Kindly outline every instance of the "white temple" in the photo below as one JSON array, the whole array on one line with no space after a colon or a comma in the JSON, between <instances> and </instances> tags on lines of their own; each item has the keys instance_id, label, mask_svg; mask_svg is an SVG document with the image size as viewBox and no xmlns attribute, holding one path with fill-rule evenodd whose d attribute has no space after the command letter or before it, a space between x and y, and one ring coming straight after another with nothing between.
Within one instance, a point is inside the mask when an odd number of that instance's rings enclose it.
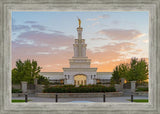
<instances>
[{"instance_id":1,"label":"white temple","mask_svg":"<svg viewBox=\"0 0 160 114\"><path fill-rule=\"evenodd\" d=\"M48 77L50 81L56 84L64 84L81 85L101 83L106 83L110 82L111 74L111 72L97 72L97 68L92 68L90 67L91 59L88 59L87 55L86 57L86 50L87 44L85 44L85 39L82 38L82 33L83 29L81 26L81 21L79 18L79 26L77 29L78 35L78 39L75 39L75 43L73 44L74 52L74 56L70 59L69 60L70 67L68 68L63 68L63 72L41 72L40 74L46 77Z\"/></svg>"}]
</instances>

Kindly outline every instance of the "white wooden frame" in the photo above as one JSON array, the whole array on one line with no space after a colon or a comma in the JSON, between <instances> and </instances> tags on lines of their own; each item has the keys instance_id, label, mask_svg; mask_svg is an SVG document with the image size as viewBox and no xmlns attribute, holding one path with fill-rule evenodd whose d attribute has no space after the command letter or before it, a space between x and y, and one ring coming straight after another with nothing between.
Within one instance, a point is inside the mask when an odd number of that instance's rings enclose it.
<instances>
[{"instance_id":1,"label":"white wooden frame","mask_svg":"<svg viewBox=\"0 0 160 114\"><path fill-rule=\"evenodd\" d=\"M78 113L93 114L101 113L114 114L135 114L133 113L140 114L144 113L147 114L156 114L160 113L160 75L159 77L160 71L160 35L160 0L66 0L23 0L1 0L0 3L0 114L2 113L9 114L7 113L18 114L41 114L45 113L50 114L62 114L60 113L69 114L74 114ZM13 11L148 11L149 13L149 72L149 103L90 103L11 103L11 12Z\"/></svg>"}]
</instances>

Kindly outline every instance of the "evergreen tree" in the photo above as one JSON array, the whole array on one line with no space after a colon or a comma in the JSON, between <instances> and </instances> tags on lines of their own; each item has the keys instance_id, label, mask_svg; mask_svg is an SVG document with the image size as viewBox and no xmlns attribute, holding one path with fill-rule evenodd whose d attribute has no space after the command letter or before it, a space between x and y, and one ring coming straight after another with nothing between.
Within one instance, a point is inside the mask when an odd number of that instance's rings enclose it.
<instances>
[{"instance_id":1,"label":"evergreen tree","mask_svg":"<svg viewBox=\"0 0 160 114\"><path fill-rule=\"evenodd\" d=\"M119 84L120 82L119 67L117 66L116 66L112 74L111 81L111 83L115 84Z\"/></svg>"}]
</instances>

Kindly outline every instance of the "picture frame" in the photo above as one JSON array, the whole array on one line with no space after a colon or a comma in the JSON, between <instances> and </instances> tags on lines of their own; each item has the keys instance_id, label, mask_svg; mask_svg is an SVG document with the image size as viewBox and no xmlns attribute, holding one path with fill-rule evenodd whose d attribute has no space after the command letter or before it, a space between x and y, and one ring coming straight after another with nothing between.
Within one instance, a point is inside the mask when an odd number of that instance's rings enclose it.
<instances>
[{"instance_id":1,"label":"picture frame","mask_svg":"<svg viewBox=\"0 0 160 114\"><path fill-rule=\"evenodd\" d=\"M133 0L135 1L127 0L99 0L101 1L95 0L67 0L69 1L61 0L29 0L24 1L22 0L5 0L0 2L0 33L0 91L0 113L25 114L25 113L42 114L46 113L49 114L53 113L58 114L64 113L67 114L91 113L92 114L100 113L115 114L135 114L133 113L139 114L143 113L148 114L156 114L160 113L160 75L159 77L160 71L160 46L159 48L160 41L159 37L160 35L159 31L160 25L160 0ZM11 103L11 22L11 11L148 11L149 13L149 102L147 103L106 103L50 103L44 102L46 103Z\"/></svg>"}]
</instances>

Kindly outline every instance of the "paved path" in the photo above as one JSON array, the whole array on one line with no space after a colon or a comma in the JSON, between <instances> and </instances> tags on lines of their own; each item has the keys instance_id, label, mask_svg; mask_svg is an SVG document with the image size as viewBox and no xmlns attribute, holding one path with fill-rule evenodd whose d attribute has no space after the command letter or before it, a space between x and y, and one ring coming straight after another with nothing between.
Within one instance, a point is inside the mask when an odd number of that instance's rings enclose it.
<instances>
[{"instance_id":1,"label":"paved path","mask_svg":"<svg viewBox=\"0 0 160 114\"><path fill-rule=\"evenodd\" d=\"M59 97L58 102L103 102L103 98L60 98ZM106 97L106 102L131 102L126 99L130 99L131 98L126 96L124 97ZM55 98L49 98L35 97L29 97L28 99L33 101L29 101L32 102L55 102ZM139 96L135 96L134 99L148 99L148 97ZM12 99L24 99L24 97L12 97Z\"/></svg>"}]
</instances>

